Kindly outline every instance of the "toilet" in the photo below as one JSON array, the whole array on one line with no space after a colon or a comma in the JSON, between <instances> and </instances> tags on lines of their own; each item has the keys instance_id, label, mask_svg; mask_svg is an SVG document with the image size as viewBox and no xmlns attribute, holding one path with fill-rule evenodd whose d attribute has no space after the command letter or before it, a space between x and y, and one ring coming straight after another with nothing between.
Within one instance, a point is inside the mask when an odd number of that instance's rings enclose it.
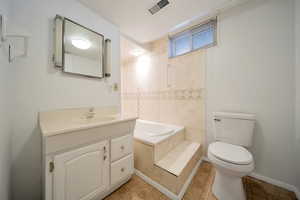
<instances>
[{"instance_id":1,"label":"toilet","mask_svg":"<svg viewBox=\"0 0 300 200\"><path fill-rule=\"evenodd\" d=\"M254 170L254 162L252 154L246 149L252 145L253 133L255 121L255 117L253 114L235 113L215 112L217 113L213 113L213 122L215 130L215 142L210 144L208 148L208 158L214 166L216 170L216 173L212 189L212 191L219 200L246 200L246 196L244 190L242 182L242 177L247 175Z\"/></svg>"}]
</instances>

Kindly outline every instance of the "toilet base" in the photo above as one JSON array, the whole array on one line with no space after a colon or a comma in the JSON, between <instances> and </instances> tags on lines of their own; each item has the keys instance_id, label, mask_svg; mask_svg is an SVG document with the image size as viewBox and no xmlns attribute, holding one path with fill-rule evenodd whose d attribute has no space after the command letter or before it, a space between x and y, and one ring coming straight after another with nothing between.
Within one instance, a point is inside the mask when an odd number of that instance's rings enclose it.
<instances>
[{"instance_id":1,"label":"toilet base","mask_svg":"<svg viewBox=\"0 0 300 200\"><path fill-rule=\"evenodd\" d=\"M244 190L241 177L229 175L225 173L223 173L218 170L216 170L215 180L214 181L212 189L213 194L219 199L222 200L246 200L246 196Z\"/></svg>"}]
</instances>

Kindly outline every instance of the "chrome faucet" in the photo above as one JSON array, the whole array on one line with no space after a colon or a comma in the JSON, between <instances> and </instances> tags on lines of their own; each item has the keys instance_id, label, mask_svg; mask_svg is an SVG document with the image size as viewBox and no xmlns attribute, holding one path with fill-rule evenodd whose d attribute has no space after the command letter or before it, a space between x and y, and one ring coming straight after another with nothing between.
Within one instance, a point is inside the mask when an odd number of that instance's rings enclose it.
<instances>
[{"instance_id":1,"label":"chrome faucet","mask_svg":"<svg viewBox=\"0 0 300 200\"><path fill-rule=\"evenodd\" d=\"M95 112L95 108L93 107L91 107L86 114L86 118L89 119L93 118L94 117L96 113Z\"/></svg>"}]
</instances>

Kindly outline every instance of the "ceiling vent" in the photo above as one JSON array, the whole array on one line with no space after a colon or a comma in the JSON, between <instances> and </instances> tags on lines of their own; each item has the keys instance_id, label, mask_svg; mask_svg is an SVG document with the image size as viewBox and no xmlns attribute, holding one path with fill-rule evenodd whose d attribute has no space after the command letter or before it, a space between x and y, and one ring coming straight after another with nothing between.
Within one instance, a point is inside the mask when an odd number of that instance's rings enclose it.
<instances>
[{"instance_id":1,"label":"ceiling vent","mask_svg":"<svg viewBox=\"0 0 300 200\"><path fill-rule=\"evenodd\" d=\"M169 1L167 0L162 0L160 1L156 4L156 5L149 9L149 12L153 15L163 8L164 7L169 4Z\"/></svg>"}]
</instances>

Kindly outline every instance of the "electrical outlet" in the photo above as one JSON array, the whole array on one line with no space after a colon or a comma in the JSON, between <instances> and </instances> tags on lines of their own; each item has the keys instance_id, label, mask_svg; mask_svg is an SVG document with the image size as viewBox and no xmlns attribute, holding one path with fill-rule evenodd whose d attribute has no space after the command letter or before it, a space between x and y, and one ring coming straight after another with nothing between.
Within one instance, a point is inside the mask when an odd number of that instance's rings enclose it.
<instances>
[{"instance_id":1,"label":"electrical outlet","mask_svg":"<svg viewBox=\"0 0 300 200\"><path fill-rule=\"evenodd\" d=\"M114 83L113 85L113 89L115 92L119 90L118 83Z\"/></svg>"}]
</instances>

